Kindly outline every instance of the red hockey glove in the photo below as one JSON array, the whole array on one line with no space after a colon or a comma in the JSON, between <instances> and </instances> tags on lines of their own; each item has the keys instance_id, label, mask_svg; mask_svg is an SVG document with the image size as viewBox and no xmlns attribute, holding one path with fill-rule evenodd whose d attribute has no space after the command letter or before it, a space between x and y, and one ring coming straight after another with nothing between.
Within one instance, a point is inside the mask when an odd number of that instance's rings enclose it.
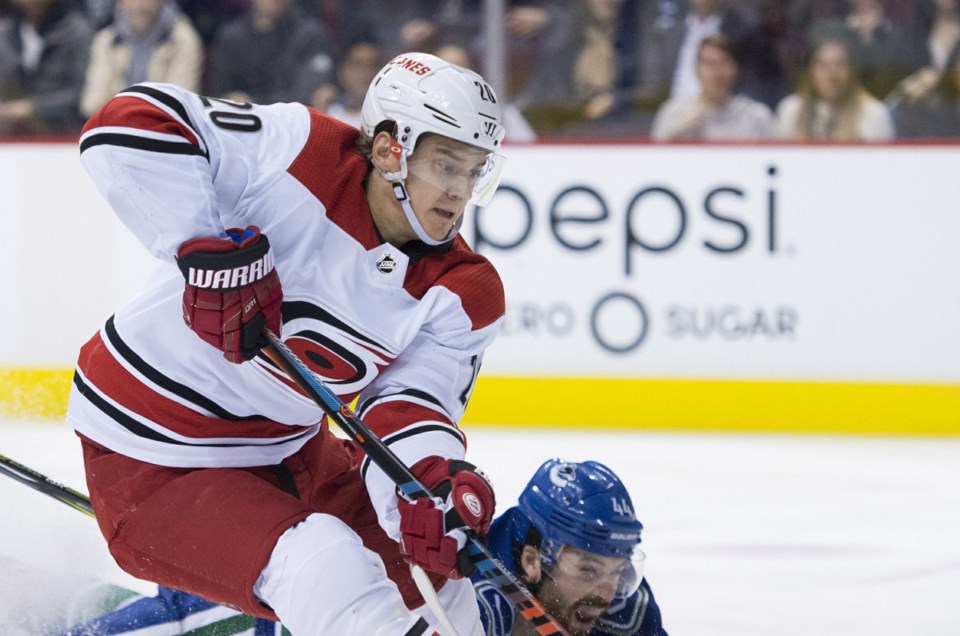
<instances>
[{"instance_id":1,"label":"red hockey glove","mask_svg":"<svg viewBox=\"0 0 960 636\"><path fill-rule=\"evenodd\" d=\"M412 503L399 496L401 551L408 562L421 566L424 570L451 578L469 576L475 568L458 541L458 529L467 528L474 530L482 536L487 533L494 513L495 499L492 487L483 473L473 465L464 461L447 459L437 456L431 456L421 460L411 467L413 474L443 502L439 506L430 498L421 498Z\"/></svg>"},{"instance_id":2,"label":"red hockey glove","mask_svg":"<svg viewBox=\"0 0 960 636\"><path fill-rule=\"evenodd\" d=\"M185 323L206 342L223 351L226 359L234 363L241 363L254 357L267 342L262 333L265 325L276 334L280 335L282 291L267 237L253 225L244 230L235 228L227 230L228 239L212 238L195 238L182 243L178 252L178 264L186 280L183 298L183 315Z\"/></svg>"}]
</instances>

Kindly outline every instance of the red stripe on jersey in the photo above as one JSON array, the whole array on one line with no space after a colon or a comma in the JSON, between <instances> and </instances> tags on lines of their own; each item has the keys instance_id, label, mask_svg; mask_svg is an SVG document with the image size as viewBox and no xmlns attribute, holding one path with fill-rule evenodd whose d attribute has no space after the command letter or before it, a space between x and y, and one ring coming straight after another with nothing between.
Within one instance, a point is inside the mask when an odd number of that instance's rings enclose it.
<instances>
[{"instance_id":1,"label":"red stripe on jersey","mask_svg":"<svg viewBox=\"0 0 960 636\"><path fill-rule=\"evenodd\" d=\"M404 287L408 293L421 300L431 287L442 286L457 295L475 330L488 326L504 315L505 307L503 284L493 265L483 256L473 251L461 237L457 236L450 252L429 253L409 267Z\"/></svg>"},{"instance_id":2,"label":"red stripe on jersey","mask_svg":"<svg viewBox=\"0 0 960 636\"><path fill-rule=\"evenodd\" d=\"M192 130L160 108L138 97L126 96L120 96L111 100L89 119L83 128L81 135L98 127L109 126L118 126L178 136L185 139L195 146L199 147L198 139Z\"/></svg>"},{"instance_id":3,"label":"red stripe on jersey","mask_svg":"<svg viewBox=\"0 0 960 636\"><path fill-rule=\"evenodd\" d=\"M305 146L288 171L317 197L325 207L329 218L369 251L383 243L374 225L363 185L367 170L367 160L353 148L358 134L356 129L310 109L311 129ZM459 235L449 251L430 252L409 266L404 286L407 292L420 300L432 286L441 285L458 295L475 329L483 328L499 319L505 311L503 286L495 270L486 258L472 251Z\"/></svg>"},{"instance_id":4,"label":"red stripe on jersey","mask_svg":"<svg viewBox=\"0 0 960 636\"><path fill-rule=\"evenodd\" d=\"M267 419L238 420L227 420L201 414L154 391L126 369L105 345L99 332L81 348L78 366L91 386L124 408L179 435L200 440L211 438L225 438L273 439L296 435L310 427L284 425Z\"/></svg>"},{"instance_id":5,"label":"red stripe on jersey","mask_svg":"<svg viewBox=\"0 0 960 636\"><path fill-rule=\"evenodd\" d=\"M330 219L368 250L383 244L374 225L363 185L367 170L367 161L354 147L359 131L351 126L322 114L310 108L311 126L307 141L297 158L288 169L289 173L300 182L323 204Z\"/></svg>"},{"instance_id":6,"label":"red stripe on jersey","mask_svg":"<svg viewBox=\"0 0 960 636\"><path fill-rule=\"evenodd\" d=\"M364 414L363 419L364 423L381 439L395 432L417 423L427 421L436 421L448 425L452 428L457 428L450 419L440 412L428 407L398 399L379 403Z\"/></svg>"}]
</instances>

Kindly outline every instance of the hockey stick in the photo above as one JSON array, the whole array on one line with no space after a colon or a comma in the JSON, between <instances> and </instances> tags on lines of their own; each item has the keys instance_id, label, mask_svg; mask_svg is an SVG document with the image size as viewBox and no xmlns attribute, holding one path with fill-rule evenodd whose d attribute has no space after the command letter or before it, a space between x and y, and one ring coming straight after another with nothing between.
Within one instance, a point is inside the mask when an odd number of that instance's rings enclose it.
<instances>
[{"instance_id":1,"label":"hockey stick","mask_svg":"<svg viewBox=\"0 0 960 636\"><path fill-rule=\"evenodd\" d=\"M277 356L275 360L309 397L347 434L353 439L379 468L395 483L402 494L411 500L434 496L413 474L410 470L366 425L338 396L325 386L297 355L292 351L269 329L264 332ZM521 615L534 626L537 633L542 636L569 636L568 632L551 616L543 605L504 564L493 555L473 530L466 530L468 554L474 565L519 610Z\"/></svg>"},{"instance_id":2,"label":"hockey stick","mask_svg":"<svg viewBox=\"0 0 960 636\"><path fill-rule=\"evenodd\" d=\"M69 506L94 518L96 518L89 498L75 490L53 481L44 475L0 454L0 473L5 475L33 489L48 495ZM429 606L450 636L458 636L457 632L442 607L434 589L425 572L417 566L411 566L413 578Z\"/></svg>"},{"instance_id":3,"label":"hockey stick","mask_svg":"<svg viewBox=\"0 0 960 636\"><path fill-rule=\"evenodd\" d=\"M81 493L54 481L44 475L25 466L5 456L0 455L0 473L8 476L15 480L74 508L92 517L95 515L89 498Z\"/></svg>"},{"instance_id":4,"label":"hockey stick","mask_svg":"<svg viewBox=\"0 0 960 636\"><path fill-rule=\"evenodd\" d=\"M33 489L48 495L69 506L94 518L95 516L90 499L86 496L68 487L53 481L44 475L0 454L0 474L4 474L21 483ZM424 585L430 586L428 591L424 595L428 605L443 624L445 629L453 636L458 636L456 631L445 614L432 585L423 570L417 567L418 572L412 572L419 589L424 592ZM432 596L428 599L426 595L432 592Z\"/></svg>"},{"instance_id":5,"label":"hockey stick","mask_svg":"<svg viewBox=\"0 0 960 636\"><path fill-rule=\"evenodd\" d=\"M433 613L444 629L444 632L450 636L460 636L460 635L441 603L438 595L427 573L420 566L413 564L409 564L411 575L427 606Z\"/></svg>"}]
</instances>

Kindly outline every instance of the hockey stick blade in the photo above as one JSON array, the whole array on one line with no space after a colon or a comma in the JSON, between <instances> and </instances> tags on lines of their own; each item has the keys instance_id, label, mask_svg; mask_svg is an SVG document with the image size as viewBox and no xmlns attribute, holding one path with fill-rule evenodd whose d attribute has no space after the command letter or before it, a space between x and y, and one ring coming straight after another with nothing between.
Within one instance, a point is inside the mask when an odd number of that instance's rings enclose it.
<instances>
[{"instance_id":1,"label":"hockey stick blade","mask_svg":"<svg viewBox=\"0 0 960 636\"><path fill-rule=\"evenodd\" d=\"M0 454L0 473L74 508L92 517L95 516L91 503L88 497L72 489L50 479L44 475Z\"/></svg>"},{"instance_id":2,"label":"hockey stick blade","mask_svg":"<svg viewBox=\"0 0 960 636\"><path fill-rule=\"evenodd\" d=\"M264 330L265 334L276 356L270 356L332 420L361 447L373 462L377 464L396 485L403 495L411 499L434 496L413 474L410 470L366 425L348 406L315 375L297 355L270 330ZM476 567L519 610L521 615L532 624L539 636L569 636L568 632L551 616L543 605L526 587L484 544L474 531L466 529L468 554Z\"/></svg>"}]
</instances>

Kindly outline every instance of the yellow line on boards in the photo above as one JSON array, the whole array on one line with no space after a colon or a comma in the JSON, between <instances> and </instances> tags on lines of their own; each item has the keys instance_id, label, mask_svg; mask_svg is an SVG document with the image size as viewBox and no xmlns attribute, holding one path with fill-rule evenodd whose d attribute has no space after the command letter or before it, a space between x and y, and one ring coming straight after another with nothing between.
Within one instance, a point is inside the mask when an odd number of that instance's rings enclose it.
<instances>
[{"instance_id":1,"label":"yellow line on boards","mask_svg":"<svg viewBox=\"0 0 960 636\"><path fill-rule=\"evenodd\" d=\"M676 380L609 378L542 378L481 376L470 402L464 422L542 427L631 429L636 430L725 431L927 435L960 435L960 385L767 381Z\"/></svg>"},{"instance_id":2,"label":"yellow line on boards","mask_svg":"<svg viewBox=\"0 0 960 636\"><path fill-rule=\"evenodd\" d=\"M8 368L0 368L0 418L59 418L64 416L74 369Z\"/></svg>"},{"instance_id":3,"label":"yellow line on boards","mask_svg":"<svg viewBox=\"0 0 960 636\"><path fill-rule=\"evenodd\" d=\"M553 428L594 428L632 430L715 431L927 435L960 435L960 384L931 384L651 379L627 378L548 378L480 376L463 423ZM70 369L0 368L0 418L63 418L74 370Z\"/></svg>"}]
</instances>

